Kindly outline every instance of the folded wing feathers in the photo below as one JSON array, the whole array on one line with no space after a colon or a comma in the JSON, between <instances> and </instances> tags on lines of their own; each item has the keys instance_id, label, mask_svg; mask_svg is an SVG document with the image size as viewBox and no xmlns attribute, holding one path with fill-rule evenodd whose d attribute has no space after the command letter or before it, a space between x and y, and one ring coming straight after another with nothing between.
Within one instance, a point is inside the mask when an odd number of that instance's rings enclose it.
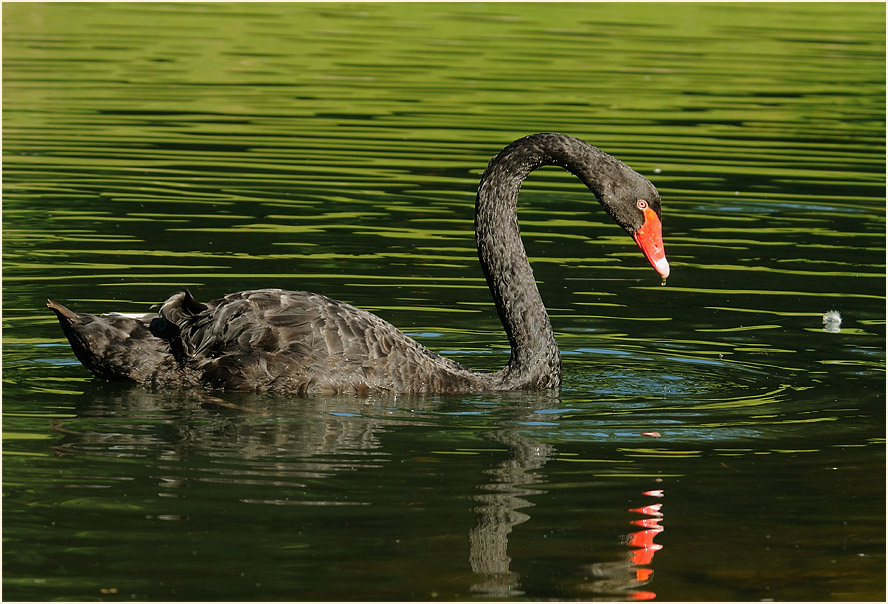
<instances>
[{"instance_id":1,"label":"folded wing feathers","mask_svg":"<svg viewBox=\"0 0 888 604\"><path fill-rule=\"evenodd\" d=\"M337 393L381 391L412 392L478 389L478 375L432 352L375 315L318 294L273 289L241 292L200 305L186 290L171 296L161 307L158 315L137 319L117 314L96 317L71 311L49 300L48 306L55 311L77 357L95 374L108 379L130 379L141 383L194 385L203 384L218 388L289 393L320 392Z\"/></svg>"},{"instance_id":2,"label":"folded wing feathers","mask_svg":"<svg viewBox=\"0 0 888 604\"><path fill-rule=\"evenodd\" d=\"M199 304L186 292L179 292L166 301L160 311L161 318L173 325L176 329L151 329L171 343L171 350L181 349L184 362L203 371L207 379L215 386L242 389L245 384L265 384L267 389L336 391L370 389L369 382L375 380L373 388L379 389L380 374L391 373L388 356L397 344L402 348L421 347L376 316L346 304L313 293L278 290L255 290L232 294L204 305ZM281 387L280 380L293 382L289 387Z\"/></svg>"}]
</instances>

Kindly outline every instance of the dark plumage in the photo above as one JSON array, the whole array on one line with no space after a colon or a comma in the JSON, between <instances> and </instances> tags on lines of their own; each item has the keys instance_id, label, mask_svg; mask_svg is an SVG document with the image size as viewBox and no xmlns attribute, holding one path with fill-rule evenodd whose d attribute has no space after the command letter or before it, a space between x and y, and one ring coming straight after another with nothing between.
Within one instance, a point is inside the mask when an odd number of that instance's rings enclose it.
<instances>
[{"instance_id":1,"label":"dark plumage","mask_svg":"<svg viewBox=\"0 0 888 604\"><path fill-rule=\"evenodd\" d=\"M632 236L664 279L669 274L661 240L660 197L651 183L623 163L580 140L556 133L532 135L512 143L492 159L483 175L476 200L476 237L480 261L513 351L508 365L496 373L477 373L431 351L374 314L311 292L266 289L238 292L202 305L187 292L176 293L161 306L159 313L136 318L115 314L97 316L75 313L49 300L79 361L98 377L165 386L171 385L283 393L455 392L555 388L561 384L561 362L551 325L528 263L517 223L517 198L520 185L530 172L543 165L558 165L572 172L592 190L609 215Z\"/></svg>"}]
</instances>

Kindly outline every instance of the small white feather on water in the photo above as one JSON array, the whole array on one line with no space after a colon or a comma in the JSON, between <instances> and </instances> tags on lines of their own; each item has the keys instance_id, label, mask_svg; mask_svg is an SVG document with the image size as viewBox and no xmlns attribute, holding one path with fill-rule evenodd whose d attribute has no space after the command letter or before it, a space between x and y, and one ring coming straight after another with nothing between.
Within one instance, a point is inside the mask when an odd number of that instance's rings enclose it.
<instances>
[{"instance_id":1,"label":"small white feather on water","mask_svg":"<svg viewBox=\"0 0 888 604\"><path fill-rule=\"evenodd\" d=\"M830 310L823 315L822 320L824 326L823 331L831 333L837 333L841 331L841 325L842 319L840 313L835 310Z\"/></svg>"}]
</instances>

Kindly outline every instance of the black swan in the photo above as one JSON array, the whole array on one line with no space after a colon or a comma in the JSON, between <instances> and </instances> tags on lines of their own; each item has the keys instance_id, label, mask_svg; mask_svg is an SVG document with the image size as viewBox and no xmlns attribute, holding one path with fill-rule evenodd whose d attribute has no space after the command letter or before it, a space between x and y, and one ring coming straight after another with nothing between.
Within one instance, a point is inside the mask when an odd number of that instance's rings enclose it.
<instances>
[{"instance_id":1,"label":"black swan","mask_svg":"<svg viewBox=\"0 0 888 604\"><path fill-rule=\"evenodd\" d=\"M315 293L269 289L238 292L202 305L187 290L172 295L156 313L136 316L113 313L99 316L76 313L50 300L47 304L56 314L78 360L99 378L133 381L154 386L180 386L281 393L436 393L558 388L561 383L561 361L554 334L520 236L516 205L521 183L535 168L557 165L576 175L595 195L608 214L635 240L664 282L670 273L662 242L660 195L649 181L622 162L579 139L556 133L541 133L518 139L493 157L482 176L476 198L475 231L480 262L511 347L511 359L502 370L481 374L432 352L384 320L368 312Z\"/></svg>"}]
</instances>

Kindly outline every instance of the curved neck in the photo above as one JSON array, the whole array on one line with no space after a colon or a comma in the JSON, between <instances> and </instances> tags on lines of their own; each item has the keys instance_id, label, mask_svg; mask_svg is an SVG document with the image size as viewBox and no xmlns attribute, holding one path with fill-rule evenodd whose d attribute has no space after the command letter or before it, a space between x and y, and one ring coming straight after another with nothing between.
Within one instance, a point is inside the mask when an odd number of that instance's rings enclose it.
<instances>
[{"instance_id":1,"label":"curved neck","mask_svg":"<svg viewBox=\"0 0 888 604\"><path fill-rule=\"evenodd\" d=\"M533 170L546 165L558 165L574 173L601 198L602 187L607 185L606 166L613 158L580 140L557 134L539 134L523 138L510 145L491 160L482 177L476 200L475 228L479 259L511 347L511 357L507 366L494 376L495 386L504 389L525 389L555 387L561 384L561 359L549 318L533 275L521 237L517 219L517 198L522 183Z\"/></svg>"}]
</instances>

